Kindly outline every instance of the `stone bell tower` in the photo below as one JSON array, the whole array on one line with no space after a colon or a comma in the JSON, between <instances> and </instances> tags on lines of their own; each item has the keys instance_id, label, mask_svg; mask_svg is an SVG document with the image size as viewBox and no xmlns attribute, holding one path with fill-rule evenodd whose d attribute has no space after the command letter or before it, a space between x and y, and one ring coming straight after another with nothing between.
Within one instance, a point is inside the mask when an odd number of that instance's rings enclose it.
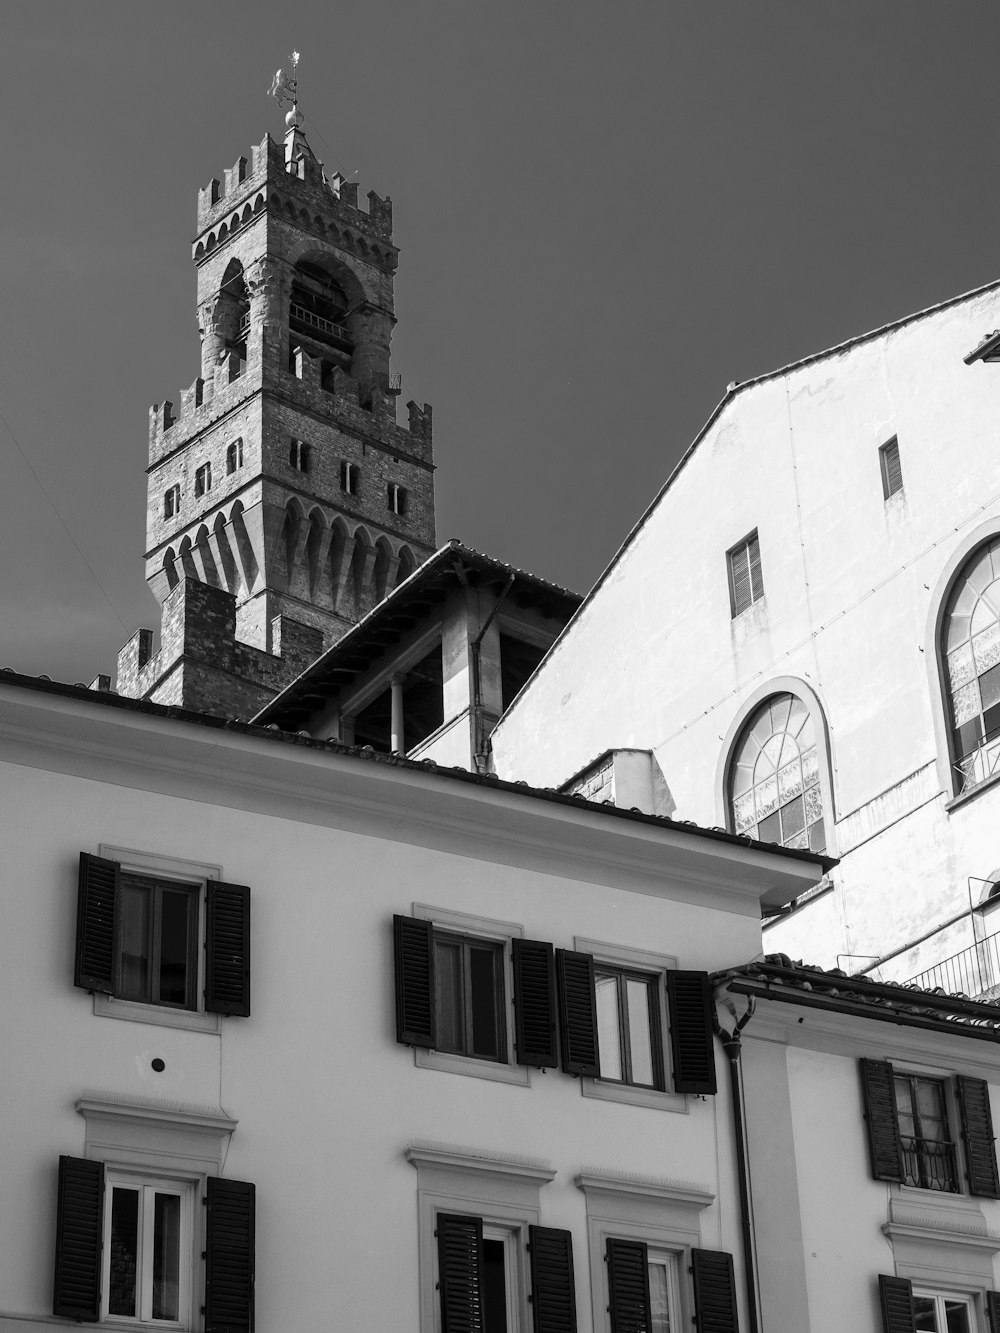
<instances>
[{"instance_id":1,"label":"stone bell tower","mask_svg":"<svg viewBox=\"0 0 1000 1333\"><path fill-rule=\"evenodd\" d=\"M397 249L392 242L392 203L371 192L359 208L357 184L325 175L304 134L297 105L287 115L284 145L267 138L199 192L195 259L202 372L180 396L179 410L167 401L150 409L145 577L161 606L161 645L154 655L152 631L140 630L119 655L118 690L124 694L228 715L251 715L410 573L435 547L431 409L410 401L406 426L395 421L399 379L389 371Z\"/></svg>"}]
</instances>

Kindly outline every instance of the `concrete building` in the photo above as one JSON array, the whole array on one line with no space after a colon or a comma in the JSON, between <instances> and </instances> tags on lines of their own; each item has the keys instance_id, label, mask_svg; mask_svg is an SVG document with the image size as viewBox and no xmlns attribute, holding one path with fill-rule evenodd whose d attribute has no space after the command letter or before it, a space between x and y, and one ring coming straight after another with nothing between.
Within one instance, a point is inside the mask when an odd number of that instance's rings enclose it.
<instances>
[{"instance_id":1,"label":"concrete building","mask_svg":"<svg viewBox=\"0 0 1000 1333\"><path fill-rule=\"evenodd\" d=\"M391 201L369 192L367 210L358 207L358 184L325 176L303 133L298 107L289 112L284 146L267 137L199 193L194 258L202 361L200 374L181 395L179 411L165 401L150 412L146 555L146 578L163 611L159 650L154 653L152 631L140 629L119 656L118 692L214 712L250 715L357 621L435 548L431 409L411 402L407 427L395 423L399 377L389 370L395 266Z\"/></svg>"},{"instance_id":2,"label":"concrete building","mask_svg":"<svg viewBox=\"0 0 1000 1333\"><path fill-rule=\"evenodd\" d=\"M824 849L841 861L822 886L765 926L766 949L887 979L910 979L972 994L992 994L1000 979L997 919L1000 720L1000 457L997 446L1000 370L997 364L1000 287L992 284L730 390L493 735L496 772L543 786L593 789L613 752L638 749L651 755L659 782L655 808L785 845Z\"/></svg>"},{"instance_id":3,"label":"concrete building","mask_svg":"<svg viewBox=\"0 0 1000 1333\"><path fill-rule=\"evenodd\" d=\"M727 1083L715 1094L721 1051L711 1034L707 973L758 953L760 907L794 898L822 874L822 860L516 786L102 693L0 675L4 852L21 888L16 927L2 933L5 1067L33 1071L4 1085L1 1333L82 1320L124 1328L249 1329L254 1284L258 1327L365 1326L391 1333L451 1333L457 1327L528 1331L536 1302L535 1329L606 1329L608 1240L622 1241L613 1272L653 1292L677 1328L697 1312L688 1265L703 1264L700 1329L736 1328L707 1321L705 1301L746 1302Z\"/></svg>"},{"instance_id":4,"label":"concrete building","mask_svg":"<svg viewBox=\"0 0 1000 1333\"><path fill-rule=\"evenodd\" d=\"M0 1333L98 1323L113 1330L231 1333L279 1327L377 1328L382 1333L785 1333L984 1333L997 1312L1000 1188L991 1124L1000 1093L1000 1018L995 1008L760 959L760 915L804 894L831 863L825 858L469 773L4 672L0 677L0 847L19 892L0 946L5 1080L0 1223Z\"/></svg>"}]
</instances>

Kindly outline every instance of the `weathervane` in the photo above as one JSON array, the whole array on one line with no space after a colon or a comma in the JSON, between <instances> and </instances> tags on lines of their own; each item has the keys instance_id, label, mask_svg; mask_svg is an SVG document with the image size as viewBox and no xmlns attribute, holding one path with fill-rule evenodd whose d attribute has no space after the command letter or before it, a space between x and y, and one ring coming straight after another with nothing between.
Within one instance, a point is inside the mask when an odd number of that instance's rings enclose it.
<instances>
[{"instance_id":1,"label":"weathervane","mask_svg":"<svg viewBox=\"0 0 1000 1333\"><path fill-rule=\"evenodd\" d=\"M290 75L286 75L284 70L279 68L275 74L268 94L274 97L279 106L283 105L286 101L293 103L293 107L297 105L297 80L296 73L300 55L296 50L290 54L291 70Z\"/></svg>"}]
</instances>

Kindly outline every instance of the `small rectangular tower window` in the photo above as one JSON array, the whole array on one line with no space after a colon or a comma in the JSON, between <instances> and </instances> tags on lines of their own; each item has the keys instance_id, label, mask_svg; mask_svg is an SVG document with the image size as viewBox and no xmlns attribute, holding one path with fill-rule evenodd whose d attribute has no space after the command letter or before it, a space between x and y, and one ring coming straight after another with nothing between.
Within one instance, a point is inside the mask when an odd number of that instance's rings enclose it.
<instances>
[{"instance_id":1,"label":"small rectangular tower window","mask_svg":"<svg viewBox=\"0 0 1000 1333\"><path fill-rule=\"evenodd\" d=\"M357 465L342 459L340 466L340 489L347 494L354 495L358 493L360 478L360 469Z\"/></svg>"},{"instance_id":2,"label":"small rectangular tower window","mask_svg":"<svg viewBox=\"0 0 1000 1333\"><path fill-rule=\"evenodd\" d=\"M194 492L196 497L200 497L206 494L211 488L212 484L211 463L207 461L196 469Z\"/></svg>"},{"instance_id":3,"label":"small rectangular tower window","mask_svg":"<svg viewBox=\"0 0 1000 1333\"><path fill-rule=\"evenodd\" d=\"M243 441L241 436L227 447L226 461L227 474L231 475L236 471L243 467Z\"/></svg>"},{"instance_id":4,"label":"small rectangular tower window","mask_svg":"<svg viewBox=\"0 0 1000 1333\"><path fill-rule=\"evenodd\" d=\"M879 456L884 499L887 499L903 489L898 441L897 436L893 438L879 448Z\"/></svg>"},{"instance_id":5,"label":"small rectangular tower window","mask_svg":"<svg viewBox=\"0 0 1000 1333\"><path fill-rule=\"evenodd\" d=\"M390 482L387 489L388 507L389 511L400 516L405 515L407 508L408 494L405 488L395 483Z\"/></svg>"},{"instance_id":6,"label":"small rectangular tower window","mask_svg":"<svg viewBox=\"0 0 1000 1333\"><path fill-rule=\"evenodd\" d=\"M763 588L758 534L756 530L727 552L727 558L731 604L731 613L734 618L763 598Z\"/></svg>"},{"instance_id":7,"label":"small rectangular tower window","mask_svg":"<svg viewBox=\"0 0 1000 1333\"><path fill-rule=\"evenodd\" d=\"M309 470L310 450L308 443L300 439L292 438L290 442L289 455L289 463L294 470L305 473Z\"/></svg>"},{"instance_id":8,"label":"small rectangular tower window","mask_svg":"<svg viewBox=\"0 0 1000 1333\"><path fill-rule=\"evenodd\" d=\"M169 519L175 516L179 513L180 505L180 488L179 484L175 484L167 489L164 495L163 515L164 519Z\"/></svg>"}]
</instances>

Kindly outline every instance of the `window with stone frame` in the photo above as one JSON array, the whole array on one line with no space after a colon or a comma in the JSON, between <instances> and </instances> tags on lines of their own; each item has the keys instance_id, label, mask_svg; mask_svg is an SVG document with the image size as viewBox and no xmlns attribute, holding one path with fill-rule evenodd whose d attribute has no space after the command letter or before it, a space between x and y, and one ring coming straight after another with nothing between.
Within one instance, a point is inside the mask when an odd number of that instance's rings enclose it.
<instances>
[{"instance_id":1,"label":"window with stone frame","mask_svg":"<svg viewBox=\"0 0 1000 1333\"><path fill-rule=\"evenodd\" d=\"M196 498L203 496L211 490L212 484L212 470L210 462L205 462L197 468L195 473L194 492Z\"/></svg>"},{"instance_id":2,"label":"window with stone frame","mask_svg":"<svg viewBox=\"0 0 1000 1333\"><path fill-rule=\"evenodd\" d=\"M1000 536L976 550L961 570L950 591L942 621L940 647L942 673L947 703L951 754L956 794L972 790L1000 771Z\"/></svg>"},{"instance_id":3,"label":"window with stone frame","mask_svg":"<svg viewBox=\"0 0 1000 1333\"><path fill-rule=\"evenodd\" d=\"M181 494L179 484L174 484L167 489L164 494L163 511L163 515L164 519L169 519L176 516L180 511Z\"/></svg>"},{"instance_id":4,"label":"window with stone frame","mask_svg":"<svg viewBox=\"0 0 1000 1333\"><path fill-rule=\"evenodd\" d=\"M738 736L730 766L728 799L732 830L763 841L820 853L826 850L826 842L818 740L810 711L803 701L790 693L779 693L764 701L749 718Z\"/></svg>"}]
</instances>

